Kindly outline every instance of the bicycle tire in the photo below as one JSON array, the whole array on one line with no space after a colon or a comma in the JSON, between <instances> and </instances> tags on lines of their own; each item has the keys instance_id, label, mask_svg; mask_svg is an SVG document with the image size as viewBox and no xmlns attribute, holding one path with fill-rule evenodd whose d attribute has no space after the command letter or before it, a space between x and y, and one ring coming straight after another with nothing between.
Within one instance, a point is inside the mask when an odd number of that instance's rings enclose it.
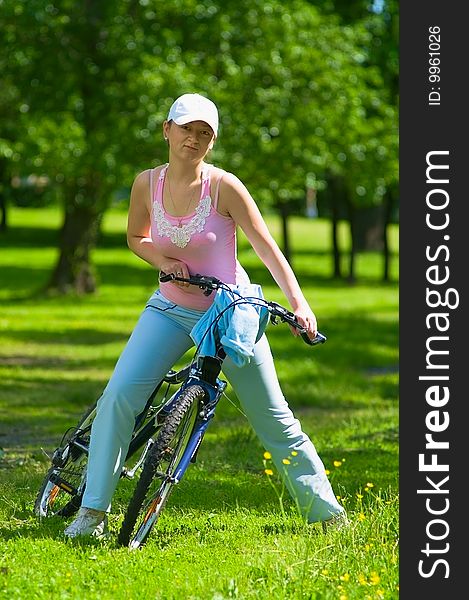
<instances>
[{"instance_id":1,"label":"bicycle tire","mask_svg":"<svg viewBox=\"0 0 469 600\"><path fill-rule=\"evenodd\" d=\"M92 425L96 412L96 401L84 413L75 427L71 428L68 440L65 435L61 445L54 453L52 464L45 475L34 502L34 513L40 517L58 516L69 517L76 513L80 506L86 482L86 471L88 460L88 454L77 447L73 443L79 437L84 444L88 444Z\"/></svg>"},{"instance_id":2,"label":"bicycle tire","mask_svg":"<svg viewBox=\"0 0 469 600\"><path fill-rule=\"evenodd\" d=\"M146 542L158 519L175 484L170 479L187 445L194 426L200 399L201 401L207 393L200 385L192 385L182 392L176 404L166 418L164 424L160 430L143 468L132 497L127 508L125 516L118 534L118 543L134 549L143 546ZM167 461L167 466L160 468Z\"/></svg>"}]
</instances>

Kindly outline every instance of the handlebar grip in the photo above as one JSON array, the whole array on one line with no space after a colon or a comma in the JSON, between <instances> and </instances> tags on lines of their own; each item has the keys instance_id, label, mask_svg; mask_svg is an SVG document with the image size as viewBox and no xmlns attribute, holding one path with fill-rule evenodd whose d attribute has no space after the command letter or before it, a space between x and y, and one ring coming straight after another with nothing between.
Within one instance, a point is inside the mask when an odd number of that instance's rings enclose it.
<instances>
[{"instance_id":1,"label":"handlebar grip","mask_svg":"<svg viewBox=\"0 0 469 600\"><path fill-rule=\"evenodd\" d=\"M300 326L295 315L290 312L288 316L292 319L285 319L288 321L293 321L292 323L300 332L302 338L305 343L312 346L323 343L327 340L326 336L318 331L317 332L315 338L313 339L310 338L302 326Z\"/></svg>"},{"instance_id":2,"label":"handlebar grip","mask_svg":"<svg viewBox=\"0 0 469 600\"><path fill-rule=\"evenodd\" d=\"M312 346L323 343L327 340L326 336L319 332L317 332L315 337L314 339L310 339L306 333L307 332L301 332L301 336L302 338L307 344Z\"/></svg>"},{"instance_id":3,"label":"handlebar grip","mask_svg":"<svg viewBox=\"0 0 469 600\"><path fill-rule=\"evenodd\" d=\"M306 343L309 345L314 345L313 342L314 341L310 338L309 337L306 332L304 332L304 331L300 333L301 337L305 343Z\"/></svg>"}]
</instances>

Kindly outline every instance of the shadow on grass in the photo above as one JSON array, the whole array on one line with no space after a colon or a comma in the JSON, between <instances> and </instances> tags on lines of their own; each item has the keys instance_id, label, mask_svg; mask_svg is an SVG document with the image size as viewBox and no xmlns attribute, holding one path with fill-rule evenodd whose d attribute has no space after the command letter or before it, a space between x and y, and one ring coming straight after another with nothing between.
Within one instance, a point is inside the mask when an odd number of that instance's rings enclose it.
<instances>
[{"instance_id":1,"label":"shadow on grass","mask_svg":"<svg viewBox=\"0 0 469 600\"><path fill-rule=\"evenodd\" d=\"M15 513L15 522L10 528L0 527L0 536L5 540L25 539L36 540L43 540L52 539L60 541L70 547L81 548L95 547L97 548L110 543L103 540L101 541L95 538L67 539L63 533L70 520L65 520L58 517L51 517L35 520L30 513Z\"/></svg>"},{"instance_id":2,"label":"shadow on grass","mask_svg":"<svg viewBox=\"0 0 469 600\"><path fill-rule=\"evenodd\" d=\"M378 321L372 318L343 315L329 320L323 320L319 328L328 338L324 344L313 346L308 346L299 338L288 335L287 326L268 326L267 334L271 342L271 346L275 346L275 357L289 362L301 360L301 358L314 360L318 359L326 365L333 365L334 369L351 368L357 371L366 370L370 376L372 367L388 367L394 370L398 367L396 363L383 365L376 351L377 344L391 348L398 348L398 326L394 322ZM301 362L298 371L298 376L301 376Z\"/></svg>"},{"instance_id":3,"label":"shadow on grass","mask_svg":"<svg viewBox=\"0 0 469 600\"><path fill-rule=\"evenodd\" d=\"M23 227L10 225L6 231L0 235L0 248L4 247L9 249L18 248L29 248L33 247L48 248L55 248L59 245L60 233L58 228L44 227L37 227L26 225Z\"/></svg>"},{"instance_id":4,"label":"shadow on grass","mask_svg":"<svg viewBox=\"0 0 469 600\"><path fill-rule=\"evenodd\" d=\"M376 339L389 346L397 345L396 325L386 322L375 322L366 318L350 320L343 317L325 328L329 336L327 343L318 347L310 347L288 333L286 326L270 327L268 333L278 366L298 364L296 371L290 369L288 376L280 375L280 382L292 407L313 407L327 409L356 410L369 408L370 388L377 399L395 401L398 397L397 363L387 364L376 352ZM0 358L0 365L9 368L0 386L0 391L9 409L3 420L5 427L11 427L19 420L23 434L18 442L20 446L28 436L44 438L49 431L72 426L87 406L95 400L104 388L115 364L115 357L65 359L59 356L37 357L18 354ZM62 332L30 331L10 331L7 336L20 341L28 342L34 340L44 344L50 343L76 346L97 345L115 342L125 343L128 335L87 329ZM100 370L106 374L87 380L87 368L98 374ZM325 390L337 390L336 394L323 395ZM53 370L57 370L57 380L53 376ZM77 418L71 418L74 410ZM67 373L65 379L61 372Z\"/></svg>"},{"instance_id":5,"label":"shadow on grass","mask_svg":"<svg viewBox=\"0 0 469 600\"><path fill-rule=\"evenodd\" d=\"M43 226L33 226L27 223L23 226L10 225L7 230L0 235L0 248L4 247L9 249L38 247L43 248L57 248L60 242L61 228L55 228ZM97 246L105 248L125 248L127 244L125 231L121 232L109 232L101 233ZM124 223L127 218L125 214Z\"/></svg>"},{"instance_id":6,"label":"shadow on grass","mask_svg":"<svg viewBox=\"0 0 469 600\"><path fill-rule=\"evenodd\" d=\"M117 286L115 303L126 303L125 293L119 293L119 282L122 282L122 289L129 287L139 287L151 289L157 285L155 273L149 268L138 268L122 263L116 263L112 265L103 265L96 268L98 287L98 293L91 296L61 295L51 294L46 288L52 274L53 264L51 268L3 265L0 270L0 287L4 292L9 290L8 296L0 299L0 305L9 305L20 302L49 302L53 306L55 301L72 307L75 302L86 302L88 298L99 298L99 287L107 283Z\"/></svg>"},{"instance_id":7,"label":"shadow on grass","mask_svg":"<svg viewBox=\"0 0 469 600\"><path fill-rule=\"evenodd\" d=\"M21 342L32 342L43 344L78 346L86 346L90 345L95 346L104 345L115 342L120 342L124 343L130 335L130 331L116 332L105 331L94 328L82 328L76 329L70 328L64 331L59 331L55 330L47 331L30 330L26 329L18 330L8 330L5 335L10 339ZM52 357L49 359L38 359L53 362L57 365L63 360L59 357ZM13 364L13 358L10 356L10 363ZM19 364L21 364L22 359L18 356ZM91 364L96 364L94 359ZM0 360L1 365L3 359ZM72 366L71 362L68 366Z\"/></svg>"}]
</instances>

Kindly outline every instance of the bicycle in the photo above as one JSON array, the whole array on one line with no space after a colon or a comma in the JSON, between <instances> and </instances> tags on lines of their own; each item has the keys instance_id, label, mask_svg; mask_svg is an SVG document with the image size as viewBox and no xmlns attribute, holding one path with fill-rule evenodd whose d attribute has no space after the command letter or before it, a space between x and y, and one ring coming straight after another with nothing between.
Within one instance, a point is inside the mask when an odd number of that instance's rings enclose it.
<instances>
[{"instance_id":1,"label":"bicycle","mask_svg":"<svg viewBox=\"0 0 469 600\"><path fill-rule=\"evenodd\" d=\"M200 355L201 340L196 349L187 378L167 406L169 412L148 454L118 534L119 544L135 549L144 545L157 522L175 485L181 481L190 464L195 462L206 430L215 413L215 409L228 383L218 377L226 354L219 340L216 341L216 349L213 355ZM326 337L320 333L311 341L304 328L298 323L294 314L279 304L259 297L246 297L234 294L234 298L211 322L206 332L222 317L222 313L244 303L260 306L268 310L271 322L276 325L279 320L288 323L299 330L304 341L311 345L326 342ZM160 277L161 281L175 280L199 286L207 296L220 288L233 294L232 288L214 277L200 276L185 278L170 274Z\"/></svg>"},{"instance_id":2,"label":"bicycle","mask_svg":"<svg viewBox=\"0 0 469 600\"><path fill-rule=\"evenodd\" d=\"M144 545L156 523L174 486L181 481L189 465L195 461L206 430L215 413L215 409L228 383L218 377L226 354L222 346L217 342L215 354L203 356L199 354L200 342L191 362L178 371L170 370L150 395L143 411L137 416L129 448L120 478L134 479L140 474L118 535L118 543L135 549ZM51 464L41 485L35 501L34 512L40 517L58 516L70 517L79 509L86 484L86 471L91 428L96 412L96 400L75 426L66 431L59 445L50 457ZM310 345L324 343L327 338L319 332L314 340L310 339L292 312L275 302L256 297L247 298L239 295L223 311L229 310L242 303L261 306L268 310L271 323L285 322L298 329L304 341ZM219 289L233 291L228 285L213 277L196 275L186 279L172 275L160 275L160 281L175 280L199 286L207 296ZM221 312L212 322L206 332L222 317ZM132 458L135 462L129 467Z\"/></svg>"}]
</instances>

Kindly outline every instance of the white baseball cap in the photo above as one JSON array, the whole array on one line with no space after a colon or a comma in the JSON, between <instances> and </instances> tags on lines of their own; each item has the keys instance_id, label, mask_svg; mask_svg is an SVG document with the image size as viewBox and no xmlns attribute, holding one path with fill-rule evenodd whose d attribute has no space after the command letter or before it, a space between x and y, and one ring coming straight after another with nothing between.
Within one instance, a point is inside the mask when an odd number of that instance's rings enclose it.
<instances>
[{"instance_id":1,"label":"white baseball cap","mask_svg":"<svg viewBox=\"0 0 469 600\"><path fill-rule=\"evenodd\" d=\"M181 96L174 101L169 111L167 121L173 120L176 124L181 125L200 120L206 122L212 129L217 137L219 120L217 107L211 100L201 95L194 93L189 93Z\"/></svg>"}]
</instances>

